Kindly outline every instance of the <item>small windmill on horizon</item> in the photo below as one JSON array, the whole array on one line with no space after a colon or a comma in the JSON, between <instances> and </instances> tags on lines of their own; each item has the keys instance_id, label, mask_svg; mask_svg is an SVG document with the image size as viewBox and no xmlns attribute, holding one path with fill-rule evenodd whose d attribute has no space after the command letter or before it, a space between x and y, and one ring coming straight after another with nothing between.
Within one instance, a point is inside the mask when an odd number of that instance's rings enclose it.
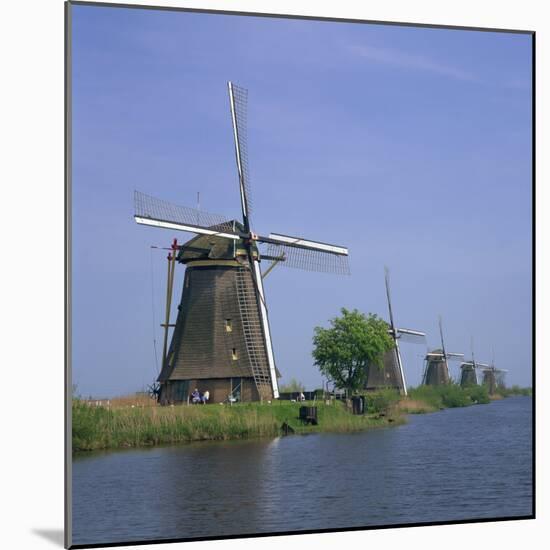
<instances>
[{"instance_id":1,"label":"small windmill on horizon","mask_svg":"<svg viewBox=\"0 0 550 550\"><path fill-rule=\"evenodd\" d=\"M504 381L505 375L508 371L505 369L498 369L495 367L494 350L493 348L492 353L492 360L490 366L483 366L482 371L483 375L482 384L486 386L490 395L495 393L497 389L506 386Z\"/></svg>"},{"instance_id":2,"label":"small windmill on horizon","mask_svg":"<svg viewBox=\"0 0 550 550\"><path fill-rule=\"evenodd\" d=\"M474 351L474 340L472 335L471 340L471 353L472 357L471 361L461 363L460 368L461 372L460 381L460 385L463 387L470 385L478 385L478 381L476 369L482 369L490 366L485 363L480 363L475 360Z\"/></svg>"},{"instance_id":3,"label":"small windmill on horizon","mask_svg":"<svg viewBox=\"0 0 550 550\"><path fill-rule=\"evenodd\" d=\"M211 402L266 400L278 398L278 371L275 363L263 279L277 264L306 270L349 274L347 247L276 233L265 236L256 234L251 227L250 179L248 165L246 113L248 91L228 81L228 89L243 221L172 204L135 191L135 221L139 224L197 234L182 246L175 241L169 258L165 344L156 393L161 404L184 402L195 388L202 392L208 390ZM175 325L168 322L175 262L186 265L182 294ZM260 266L262 260L272 262L262 274ZM169 348L167 344L169 326L174 328Z\"/></svg>"},{"instance_id":4,"label":"small windmill on horizon","mask_svg":"<svg viewBox=\"0 0 550 550\"><path fill-rule=\"evenodd\" d=\"M397 389L403 395L407 396L407 388L404 370L400 350L400 341L414 343L425 343L426 336L424 332L409 329L399 328L395 326L390 290L389 271L388 267L385 267L385 285L389 316L389 325L388 332L394 340L395 347L384 354L383 367L373 367L369 366L366 379L365 386L365 390L375 390L386 387Z\"/></svg>"},{"instance_id":5,"label":"small windmill on horizon","mask_svg":"<svg viewBox=\"0 0 550 550\"><path fill-rule=\"evenodd\" d=\"M422 384L427 385L438 385L447 384L451 381L451 377L448 362L450 360L457 360L465 358L463 353L446 352L443 334L442 318L440 314L438 320L441 345L441 349L435 349L427 352L425 359L425 367L422 379Z\"/></svg>"}]
</instances>

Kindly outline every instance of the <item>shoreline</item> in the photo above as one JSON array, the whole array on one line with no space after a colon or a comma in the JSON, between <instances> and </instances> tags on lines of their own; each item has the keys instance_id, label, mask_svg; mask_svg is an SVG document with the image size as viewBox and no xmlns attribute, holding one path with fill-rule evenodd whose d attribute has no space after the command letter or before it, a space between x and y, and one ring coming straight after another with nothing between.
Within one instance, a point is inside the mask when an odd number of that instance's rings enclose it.
<instances>
[{"instance_id":1,"label":"shoreline","mask_svg":"<svg viewBox=\"0 0 550 550\"><path fill-rule=\"evenodd\" d=\"M160 445L186 443L196 441L221 441L279 437L284 434L283 423L290 427L288 435L297 435L327 432L352 432L382 428L405 423L405 416L396 412L372 412L362 415L352 415L342 402L336 400L330 404L321 401L298 403L288 401L267 403L248 403L229 405L179 405L166 407L152 406L126 406L118 408L91 405L78 400L73 400L73 453L85 453L89 451L145 447ZM317 407L319 425L303 424L299 418L299 409L303 405Z\"/></svg>"},{"instance_id":2,"label":"shoreline","mask_svg":"<svg viewBox=\"0 0 550 550\"><path fill-rule=\"evenodd\" d=\"M364 431L406 424L408 414L426 414L444 409L484 404L513 395L528 395L526 391L489 396L481 386L465 389L450 385L445 387L420 387L411 389L408 397L403 398L391 390L382 390L366 395L367 409L364 415L353 415L343 402L335 400L328 403L320 400L301 403L286 401L275 401L271 403L242 403L231 405L179 405L164 407L158 406L148 398L121 398L110 401L108 406L96 404L73 398L73 454L81 455L93 451L138 448L189 443L196 441L221 441L253 439L326 432L339 433ZM319 425L304 425L299 418L299 410L302 405L317 406ZM290 428L286 434L283 429L284 423Z\"/></svg>"}]
</instances>

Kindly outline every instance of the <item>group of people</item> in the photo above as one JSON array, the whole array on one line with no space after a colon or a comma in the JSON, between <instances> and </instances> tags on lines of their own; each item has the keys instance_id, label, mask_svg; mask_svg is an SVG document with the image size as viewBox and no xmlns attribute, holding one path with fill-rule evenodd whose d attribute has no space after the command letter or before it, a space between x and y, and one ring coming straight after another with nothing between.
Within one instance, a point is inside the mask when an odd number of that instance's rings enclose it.
<instances>
[{"instance_id":1,"label":"group of people","mask_svg":"<svg viewBox=\"0 0 550 550\"><path fill-rule=\"evenodd\" d=\"M194 404L205 404L208 402L209 398L209 391L207 390L203 393L199 392L199 391L196 387L193 392L191 394L191 403Z\"/></svg>"}]
</instances>

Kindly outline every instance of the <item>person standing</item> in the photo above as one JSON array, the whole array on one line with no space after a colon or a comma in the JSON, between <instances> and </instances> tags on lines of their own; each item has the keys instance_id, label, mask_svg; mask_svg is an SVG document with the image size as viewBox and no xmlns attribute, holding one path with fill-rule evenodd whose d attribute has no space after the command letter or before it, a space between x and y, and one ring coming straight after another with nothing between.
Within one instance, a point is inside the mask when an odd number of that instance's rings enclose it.
<instances>
[{"instance_id":1,"label":"person standing","mask_svg":"<svg viewBox=\"0 0 550 550\"><path fill-rule=\"evenodd\" d=\"M196 389L191 393L192 403L195 404L200 403L201 399L200 392L199 394L198 388L194 388Z\"/></svg>"}]
</instances>

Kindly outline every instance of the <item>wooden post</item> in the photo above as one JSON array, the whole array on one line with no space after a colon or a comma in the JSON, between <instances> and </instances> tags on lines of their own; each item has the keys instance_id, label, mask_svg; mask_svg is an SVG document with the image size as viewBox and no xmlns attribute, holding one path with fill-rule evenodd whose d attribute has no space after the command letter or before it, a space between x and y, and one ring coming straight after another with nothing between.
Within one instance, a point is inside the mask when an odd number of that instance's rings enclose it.
<instances>
[{"instance_id":1,"label":"wooden post","mask_svg":"<svg viewBox=\"0 0 550 550\"><path fill-rule=\"evenodd\" d=\"M166 302L165 314L164 333L163 343L162 364L163 369L166 363L167 347L168 332L169 316L169 299L170 283L171 261L171 253L169 253L167 257L168 263L167 279Z\"/></svg>"},{"instance_id":2,"label":"wooden post","mask_svg":"<svg viewBox=\"0 0 550 550\"><path fill-rule=\"evenodd\" d=\"M169 253L167 257L168 263L167 282L166 305L164 331L163 350L162 361L163 369L166 364L168 351L168 333L170 326L169 320L170 318L171 304L176 257L177 245L177 241L175 238L172 247L172 252Z\"/></svg>"}]
</instances>

